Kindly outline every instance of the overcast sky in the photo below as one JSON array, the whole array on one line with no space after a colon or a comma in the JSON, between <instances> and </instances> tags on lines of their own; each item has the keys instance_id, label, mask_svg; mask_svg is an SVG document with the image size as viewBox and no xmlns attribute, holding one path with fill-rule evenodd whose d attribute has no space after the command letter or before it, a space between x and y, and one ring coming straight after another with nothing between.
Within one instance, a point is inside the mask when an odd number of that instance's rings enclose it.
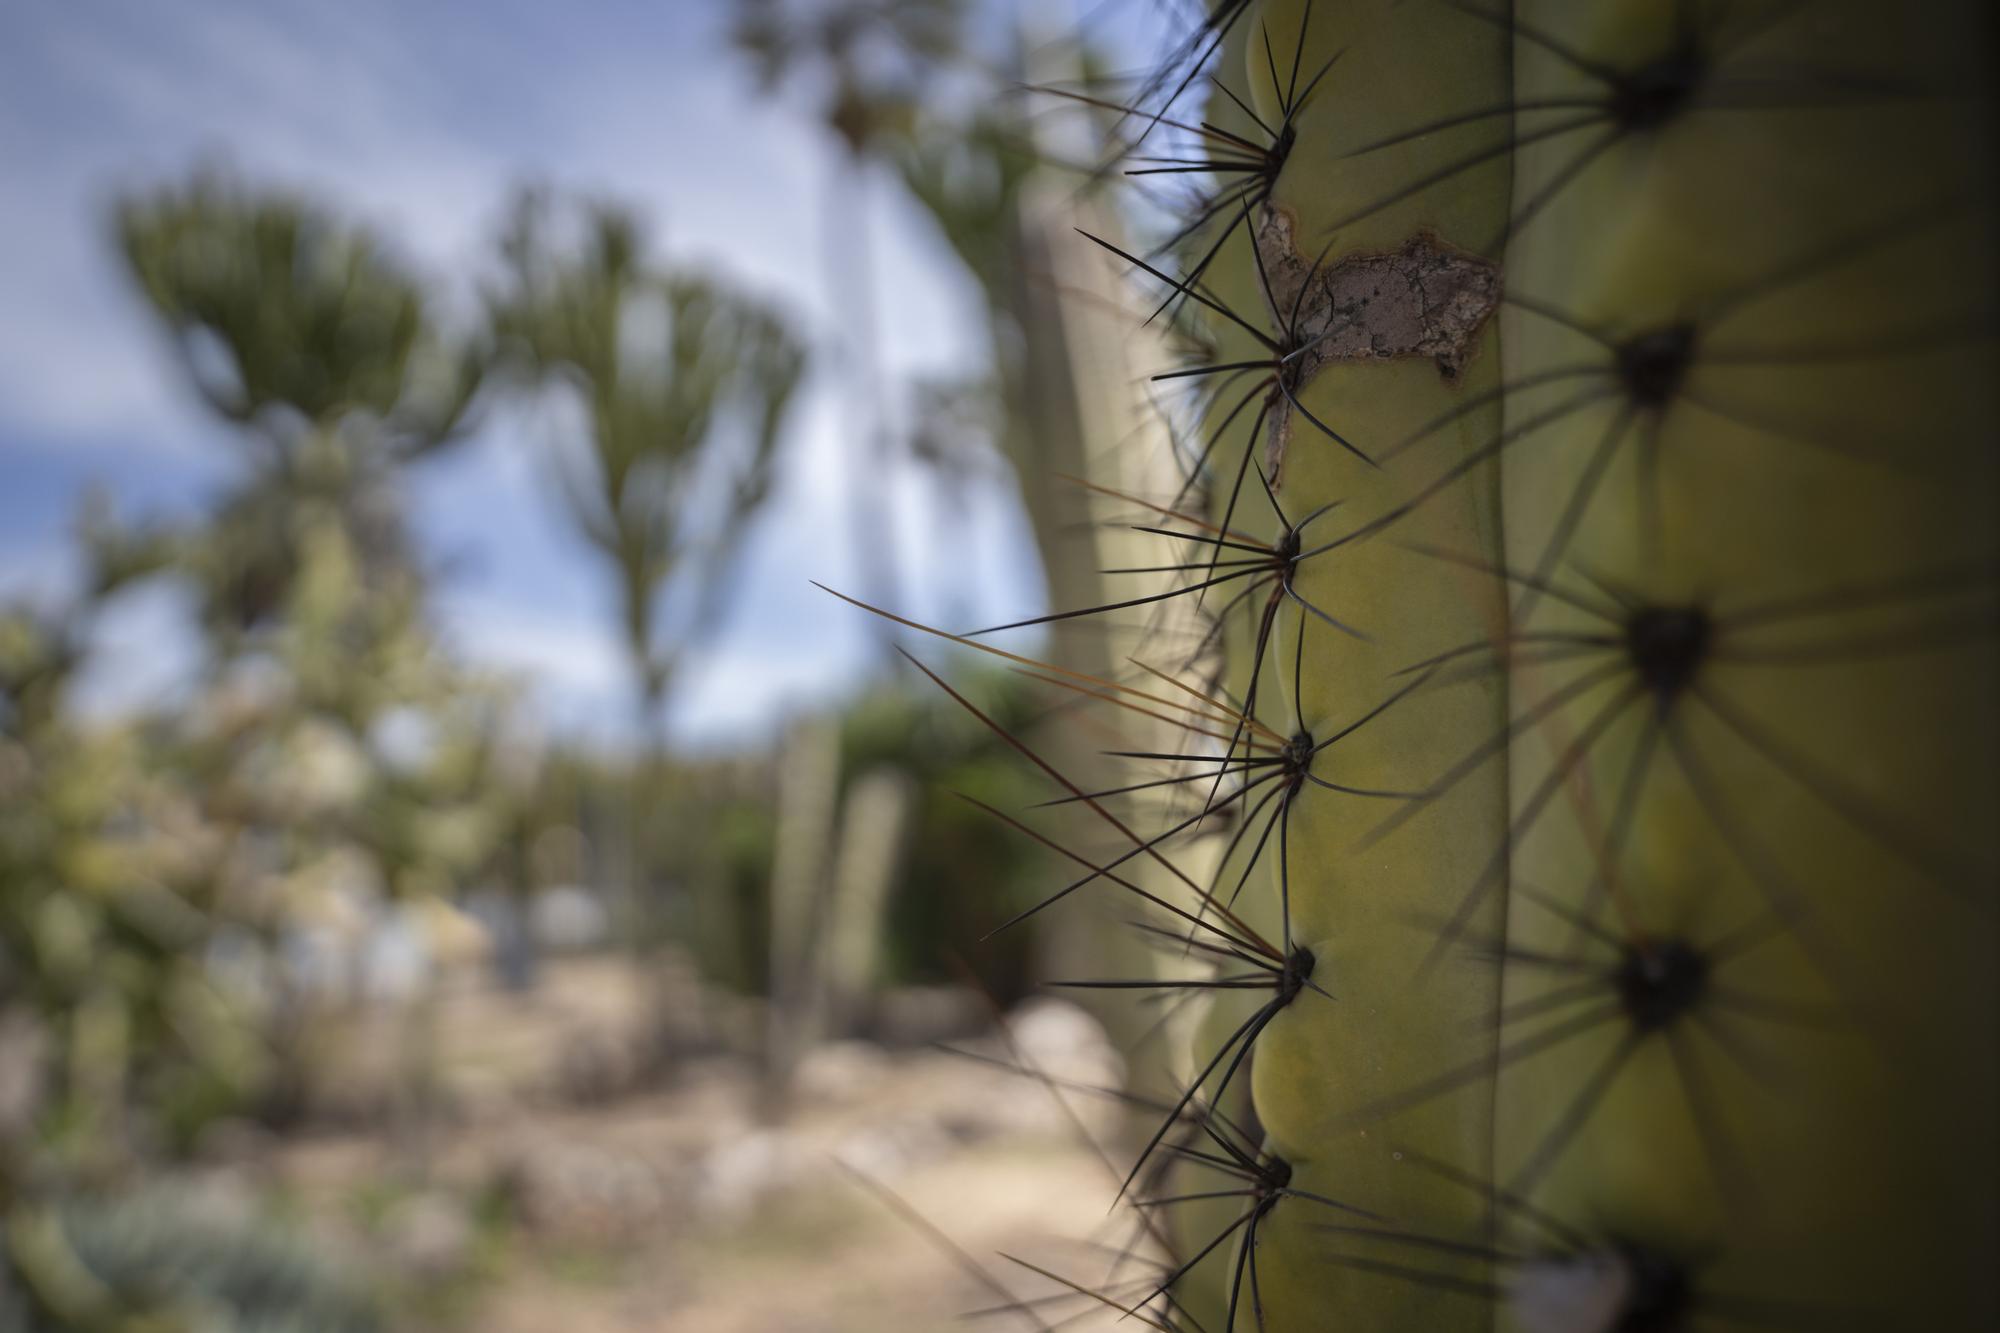
<instances>
[{"instance_id":1,"label":"overcast sky","mask_svg":"<svg viewBox=\"0 0 2000 1333\"><path fill-rule=\"evenodd\" d=\"M55 595L67 574L66 535L76 497L93 480L109 487L128 514L194 506L231 475L234 442L195 405L121 273L108 237L107 204L121 191L179 180L203 160L221 160L248 182L294 185L381 229L430 277L461 282L485 264L503 202L523 182L573 187L640 206L665 254L722 272L793 313L823 352L839 328L826 300L818 206L840 161L806 104L765 102L723 39L723 0L616 0L579 7L536 0L175 0L70 0L8 7L0 33L0 594ZM422 541L446 571L438 594L451 640L472 658L529 672L542 708L555 724L613 735L630 697L610 627L610 587L562 524L544 436L510 413L419 475L413 507ZM843 413L823 376L794 414L784 479L740 573L738 616L692 656L673 726L686 740L723 741L757 734L789 706L843 687L872 659L875 628L810 588L808 578L849 583L838 504ZM882 180L870 195L888 364L895 373L964 370L985 356L980 299L924 216ZM962 622L1033 613L1040 594L1030 539L1004 495L981 504L963 530L981 576L976 603L938 587L918 485L903 484L906 581L913 609ZM123 608L96 694L113 704L162 688L185 660L171 608L156 596Z\"/></svg>"}]
</instances>

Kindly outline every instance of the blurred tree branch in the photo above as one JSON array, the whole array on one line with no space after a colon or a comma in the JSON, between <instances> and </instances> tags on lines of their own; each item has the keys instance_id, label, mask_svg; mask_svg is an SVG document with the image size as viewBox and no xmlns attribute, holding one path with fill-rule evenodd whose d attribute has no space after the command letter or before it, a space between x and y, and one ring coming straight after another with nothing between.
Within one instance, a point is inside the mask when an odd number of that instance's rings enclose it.
<instances>
[{"instance_id":1,"label":"blurred tree branch","mask_svg":"<svg viewBox=\"0 0 2000 1333\"><path fill-rule=\"evenodd\" d=\"M494 328L521 379L534 387L557 381L573 389L585 415L581 430L585 448L562 474L574 526L614 569L621 593L623 633L648 726L655 726L684 646L712 627L723 606L724 570L739 548L749 522L769 496L781 425L804 372L805 353L776 313L710 280L645 263L635 220L608 206L583 210L579 244L563 247L546 197L523 196L502 245L508 283L488 298ZM685 592L673 641L662 634L661 597L671 591Z\"/></svg>"},{"instance_id":2,"label":"blurred tree branch","mask_svg":"<svg viewBox=\"0 0 2000 1333\"><path fill-rule=\"evenodd\" d=\"M125 200L117 209L117 235L131 273L168 330L190 380L211 408L283 457L313 431L329 431L351 414L367 418L373 430L349 439L376 442L402 462L454 440L484 375L486 352L476 341L453 341L441 330L424 291L366 230L347 225L287 194L250 192L215 173L202 173L183 188Z\"/></svg>"}]
</instances>

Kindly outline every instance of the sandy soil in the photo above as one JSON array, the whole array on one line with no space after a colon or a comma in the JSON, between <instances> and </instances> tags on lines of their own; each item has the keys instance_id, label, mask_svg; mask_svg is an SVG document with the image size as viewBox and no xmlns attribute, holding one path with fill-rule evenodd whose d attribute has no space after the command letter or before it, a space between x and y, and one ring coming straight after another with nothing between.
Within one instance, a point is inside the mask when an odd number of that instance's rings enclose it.
<instances>
[{"instance_id":1,"label":"sandy soil","mask_svg":"<svg viewBox=\"0 0 2000 1333\"><path fill-rule=\"evenodd\" d=\"M603 970L573 970L536 998L458 995L450 1003L437 1083L448 1090L473 1069L480 1095L413 1130L408 1118L283 1143L264 1171L312 1228L396 1281L409 1328L514 1333L698 1330L702 1333L883 1333L962 1327L1036 1329L1090 1305L1002 1254L1098 1283L1126 1235L1106 1215L1117 1184L1078 1122L1098 1141L1117 1135L1121 1122L1112 1103L1080 1097L1065 1111L1039 1083L938 1051L835 1047L804 1069L792 1112L778 1120L763 1114L755 1068L720 1057L688 1065L668 1085L580 1102L558 1090L564 1063L584 1041L610 1047L632 1011L624 981ZM1084 1082L1100 1081L1104 1053L1071 1013L1042 1028L1044 1066ZM1040 1317L1005 1311L963 1325L961 1315L1004 1303L1001 1293L1054 1300ZM1109 1327L1119 1316L1105 1310L1064 1328Z\"/></svg>"}]
</instances>

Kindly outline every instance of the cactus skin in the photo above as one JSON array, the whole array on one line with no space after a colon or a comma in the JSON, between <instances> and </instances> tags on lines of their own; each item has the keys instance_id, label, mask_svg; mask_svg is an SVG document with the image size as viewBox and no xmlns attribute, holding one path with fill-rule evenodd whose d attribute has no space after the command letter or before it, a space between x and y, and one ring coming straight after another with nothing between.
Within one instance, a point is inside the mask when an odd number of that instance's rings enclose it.
<instances>
[{"instance_id":1,"label":"cactus skin","mask_svg":"<svg viewBox=\"0 0 2000 1333\"><path fill-rule=\"evenodd\" d=\"M1304 19L1303 69L1342 57L1305 113L1259 229L1265 279L1235 240L1206 278L1228 307L1283 327L1289 270L1397 251L1418 236L1498 264L1508 296L1455 381L1424 357L1325 363L1297 389L1301 406L1383 464L1374 470L1283 409L1251 465L1283 457L1273 487L1291 518L1342 502L1329 539L1394 515L1460 464L1492 455L1377 532L1299 563L1299 592L1370 637L1358 642L1286 604L1258 683L1261 712L1323 736L1387 699L1410 664L1510 631L1609 637L1596 657L1472 655L1503 670L1436 680L1315 760L1316 776L1373 789L1423 789L1527 716L1491 760L1376 838L1392 806L1307 785L1252 881L1258 929L1277 933L1281 895L1332 999L1304 993L1256 1039L1256 1118L1302 1187L1376 1212L1382 1237L1327 1231L1338 1219L1286 1199L1259 1219L1256 1301L1240 1296L1233 1328L1564 1332L1752 1327L1980 1328L1996 1314L1985 1268L1996 1244L1993 895L1996 723L1991 615L1994 475L1988 119L1983 13L1968 3L1670 4L1663 0L1515 0L1511 16L1442 0L1265 0L1236 25L1218 73L1275 124ZM1606 97L1609 120L1536 138L1575 110L1520 111L1349 154L1459 113ZM1181 1297L1208 1328L1226 1328L1235 1254L1184 1278ZM1824 614L1728 627L1728 610L1816 596ZM1212 513L1225 512L1245 437L1239 425L1216 454ZM1267 540L1283 530L1251 482L1229 522ZM1231 627L1234 691L1249 692L1248 629ZM1537 961L1552 956L1597 962L1584 984ZM1454 175L1447 171L1512 134L1528 142ZM1591 616L1609 588L1651 612ZM1510 1191L1488 1214L1489 1199L1428 1162ZM1471 1258L1412 1238L1495 1248L1508 1259ZM1216 1044L1243 1016L1222 1005L1206 1024ZM1210 1208L1185 1233L1197 1240L1232 1217ZM1962 580L1949 597L1920 591L1943 574ZM1256 347L1225 335L1221 361ZM1396 450L1455 407L1455 421Z\"/></svg>"},{"instance_id":2,"label":"cactus skin","mask_svg":"<svg viewBox=\"0 0 2000 1333\"><path fill-rule=\"evenodd\" d=\"M1617 868L1646 927L1712 943L1794 891L1811 904L1810 924L1718 966L1714 984L1846 1010L1825 1032L1732 1019L1762 1052L1761 1079L1695 1035L1643 1046L1536 1196L1564 1216L1617 1209L1676 1245L1714 1251L1698 1281L1713 1291L1764 1292L1835 1311L1874 1311L1870 1326L1982 1327L1995 1311L1978 1278L1995 1243L1994 1168L1992 840L1996 743L1991 636L1939 652L1795 665L1705 662L1688 696L1626 722L1594 759L1607 796L1627 771L1643 774ZM1991 214L1942 204L1989 175L1986 99L1977 97L1980 13L1952 2L1905 7L1837 3L1743 41L1711 77L1754 66L1876 71L1951 95L1869 97L1857 105L1698 113L1661 127L1654 143L1621 143L1510 250L1511 281L1560 307L1631 333L1690 321L1696 349L1680 392L1655 412L1653 464L1626 446L1571 546L1578 565L1611 573L1653 605L1746 602L1990 563L1995 490L1990 340L1934 335L1989 319ZM1607 424L1576 418L1505 465L1509 563L1537 561L1554 506ZM1521 17L1624 68L1659 59L1677 40L1666 15L1641 6L1579 7L1543 2ZM1603 1047L1508 1081L1496 1133L1501 1162L1542 1128ZM1571 822L1515 849L1515 878L1552 887L1592 882L1592 853ZM1723 708L1805 756L1870 813L1842 812L1769 763ZM1575 336L1523 315L1502 321L1508 375L1529 374L1575 352ZM1546 55L1522 53L1516 97L1559 95L1576 80ZM1799 363L1725 365L1724 349L1842 348L1867 350ZM1657 470L1659 534L1649 551L1627 501L1646 466ZM1834 252L1849 256L1715 317L1717 303ZM1517 198L1560 169L1554 149L1537 145L1517 158ZM1542 948L1556 922L1515 902L1509 937ZM1748 423L1794 423L1843 447L1814 449ZM1704 1096L1730 1127L1704 1140L1688 1096ZM1927 864L1863 830L1886 817ZM1852 598L1837 634L1881 632ZM1749 866L1730 840L1753 837L1778 870ZM1537 757L1516 749L1515 799L1536 779ZM1925 330L1932 350L1896 355L1897 330ZM1665 763L1636 755L1657 730ZM1733 833L1705 805L1727 806ZM1730 644L1774 641L1744 630Z\"/></svg>"},{"instance_id":3,"label":"cactus skin","mask_svg":"<svg viewBox=\"0 0 2000 1333\"><path fill-rule=\"evenodd\" d=\"M1315 952L1315 977L1336 999L1305 994L1261 1034L1253 1066L1256 1117L1306 1190L1461 1235L1476 1227L1482 1203L1471 1193L1400 1163L1378 1126L1340 1122L1345 1109L1394 1094L1440 1068L1479 1058L1490 1038L1466 1017L1492 1011L1499 995L1491 970L1457 969L1411 986L1431 941L1411 922L1443 919L1504 834L1506 772L1497 767L1478 773L1447 798L1428 823L1357 856L1350 849L1386 812L1382 803L1307 786L1294 801L1287 834L1292 932ZM1461 22L1438 44L1396 3L1316 6L1301 67L1311 72L1345 50L1299 118L1294 148L1270 201L1294 226L1308 264L1326 242L1311 220L1345 216L1464 151L1459 144L1424 144L1406 161L1355 159L1361 170L1318 169L1320 145L1362 144L1422 121L1459 97L1496 104L1508 97L1505 34ZM1360 543L1302 561L1295 585L1308 600L1370 636L1363 643L1291 608L1281 613L1259 712L1322 738L1364 715L1398 688L1397 668L1491 633L1503 611L1498 590L1478 578L1441 577L1438 562L1393 541ZM1460 1297L1321 1263L1322 1224L1351 1222L1287 1200L1259 1227L1259 1278L1266 1328L1290 1327L1287 1311L1374 1328L1392 1311L1411 1328L1474 1328L1482 1317ZM1500 381L1495 322L1489 319L1480 347L1454 385L1426 358L1325 364L1305 386L1301 404L1372 455ZM1356 786L1408 790L1424 786L1476 738L1504 725L1505 694L1490 681L1398 704L1315 759L1315 776ZM1418 449L1372 470L1289 413L1277 497L1294 520L1337 500L1342 506L1310 529L1322 541L1338 534L1335 515L1388 511L1449 459L1464 459L1501 424L1497 397ZM1504 225L1509 172L1503 157L1451 188L1423 191L1343 230L1330 264L1346 255L1393 252L1421 230L1472 253ZM1497 474L1489 466L1409 519L1408 542L1499 557ZM1484 1084L1411 1110L1398 1130L1479 1175L1488 1173L1493 1103ZM1299 9L1275 6L1248 17L1269 29L1287 83ZM1258 30L1246 28L1248 77L1261 117L1277 102ZM1236 310L1261 311L1268 302L1248 261L1217 283ZM1253 880L1262 879L1259 929L1280 930L1276 859L1267 851ZM1364 56L1422 74L1372 94ZM1238 510L1259 537L1273 517L1260 497ZM1305 637L1300 699L1290 699L1301 634ZM1496 934L1500 918L1490 907L1472 929ZM1297 289L1273 273L1273 296L1285 302ZM1226 1298L1197 1317L1219 1329ZM1239 1300L1238 1327L1256 1325Z\"/></svg>"}]
</instances>

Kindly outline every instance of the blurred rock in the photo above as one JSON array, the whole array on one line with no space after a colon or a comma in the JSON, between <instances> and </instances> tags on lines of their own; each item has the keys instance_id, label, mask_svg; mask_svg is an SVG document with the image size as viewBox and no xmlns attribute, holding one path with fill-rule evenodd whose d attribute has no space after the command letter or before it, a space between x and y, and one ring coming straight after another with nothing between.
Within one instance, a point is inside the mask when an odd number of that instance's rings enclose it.
<instances>
[{"instance_id":1,"label":"blurred rock","mask_svg":"<svg viewBox=\"0 0 2000 1333\"><path fill-rule=\"evenodd\" d=\"M684 951L673 946L655 950L646 963L647 1002L650 1030L648 1053L654 1074L694 1056L712 1053L726 1044L718 1026L718 1007L721 997L706 990L698 964Z\"/></svg>"},{"instance_id":2,"label":"blurred rock","mask_svg":"<svg viewBox=\"0 0 2000 1333\"><path fill-rule=\"evenodd\" d=\"M879 1086L892 1066L891 1058L879 1047L861 1041L841 1041L820 1046L806 1053L801 1059L794 1076L793 1092L800 1101L828 1105L842 1105L865 1099Z\"/></svg>"},{"instance_id":3,"label":"blurred rock","mask_svg":"<svg viewBox=\"0 0 2000 1333\"><path fill-rule=\"evenodd\" d=\"M1054 1079L1115 1090L1122 1087L1125 1074L1123 1062L1101 1024L1085 1010L1070 1002L1049 998L1039 998L1023 1003L1006 1019L1009 1032L1022 1060Z\"/></svg>"},{"instance_id":4,"label":"blurred rock","mask_svg":"<svg viewBox=\"0 0 2000 1333\"><path fill-rule=\"evenodd\" d=\"M874 1014L869 1035L885 1046L897 1047L920 1046L975 1036L987 1030L991 1020L990 1010L983 998L973 991L957 987L903 987L883 992L874 1000Z\"/></svg>"},{"instance_id":5,"label":"blurred rock","mask_svg":"<svg viewBox=\"0 0 2000 1333\"><path fill-rule=\"evenodd\" d=\"M399 1202L390 1212L383 1227L386 1258L407 1277L422 1279L446 1278L463 1271L469 1262L475 1238L474 1226L462 1201L443 1191L429 1191Z\"/></svg>"},{"instance_id":6,"label":"blurred rock","mask_svg":"<svg viewBox=\"0 0 2000 1333\"><path fill-rule=\"evenodd\" d=\"M283 1140L268 1127L244 1117L226 1117L214 1121L203 1127L194 1145L196 1158L206 1164L222 1167L258 1168L277 1152Z\"/></svg>"},{"instance_id":7,"label":"blurred rock","mask_svg":"<svg viewBox=\"0 0 2000 1333\"><path fill-rule=\"evenodd\" d=\"M1114 1131L1123 1113L1115 1095L1123 1087L1124 1065L1101 1025L1083 1009L1065 1001L1042 998L1023 1003L1007 1019L1010 1042L982 1041L981 1051L1004 1066L1020 1065L1019 1071L967 1061L968 1074L954 1086L945 1119L953 1132L968 1140L1003 1135L1029 1135L1074 1139L1079 1122L1097 1139Z\"/></svg>"},{"instance_id":8,"label":"blurred rock","mask_svg":"<svg viewBox=\"0 0 2000 1333\"><path fill-rule=\"evenodd\" d=\"M530 937L542 948L551 952L578 952L602 946L609 938L610 914L596 893L580 886L567 885L549 888L537 893L530 902L528 913Z\"/></svg>"},{"instance_id":9,"label":"blurred rock","mask_svg":"<svg viewBox=\"0 0 2000 1333\"><path fill-rule=\"evenodd\" d=\"M807 1152L793 1137L781 1130L756 1130L721 1145L706 1153L697 1166L693 1196L697 1212L711 1221L738 1222L750 1216L766 1199L801 1186L829 1169L824 1156Z\"/></svg>"},{"instance_id":10,"label":"blurred rock","mask_svg":"<svg viewBox=\"0 0 2000 1333\"><path fill-rule=\"evenodd\" d=\"M839 1143L834 1154L842 1164L872 1180L887 1181L948 1155L956 1146L956 1140L942 1120L930 1115L910 1115L867 1127L849 1135Z\"/></svg>"},{"instance_id":11,"label":"blurred rock","mask_svg":"<svg viewBox=\"0 0 2000 1333\"><path fill-rule=\"evenodd\" d=\"M605 1102L634 1087L642 1071L642 1059L635 1033L579 1026L570 1032L558 1052L557 1094L562 1100L588 1104Z\"/></svg>"},{"instance_id":12,"label":"blurred rock","mask_svg":"<svg viewBox=\"0 0 2000 1333\"><path fill-rule=\"evenodd\" d=\"M644 1157L586 1144L543 1142L517 1152L501 1167L500 1180L515 1204L522 1223L540 1236L575 1244L625 1244L667 1218L670 1194L658 1169Z\"/></svg>"}]
</instances>

